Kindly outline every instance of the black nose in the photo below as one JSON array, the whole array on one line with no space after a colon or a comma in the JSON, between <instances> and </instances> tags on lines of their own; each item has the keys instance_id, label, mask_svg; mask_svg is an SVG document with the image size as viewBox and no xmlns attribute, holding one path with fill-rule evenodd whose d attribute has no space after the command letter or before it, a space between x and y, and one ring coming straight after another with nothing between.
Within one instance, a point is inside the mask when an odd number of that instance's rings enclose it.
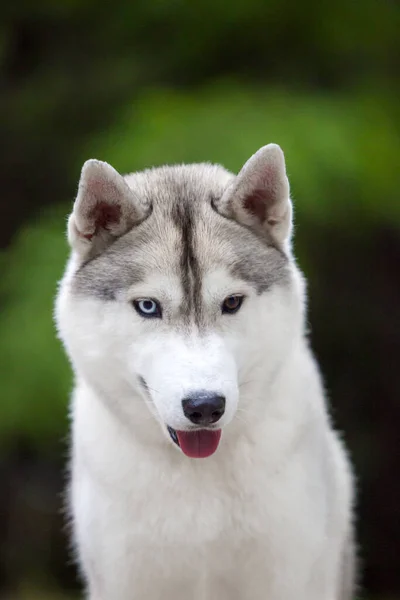
<instances>
[{"instance_id":1,"label":"black nose","mask_svg":"<svg viewBox=\"0 0 400 600\"><path fill-rule=\"evenodd\" d=\"M221 418L225 411L225 397L210 392L200 391L192 394L182 400L183 411L186 417L193 423L200 425L209 425L216 422Z\"/></svg>"}]
</instances>

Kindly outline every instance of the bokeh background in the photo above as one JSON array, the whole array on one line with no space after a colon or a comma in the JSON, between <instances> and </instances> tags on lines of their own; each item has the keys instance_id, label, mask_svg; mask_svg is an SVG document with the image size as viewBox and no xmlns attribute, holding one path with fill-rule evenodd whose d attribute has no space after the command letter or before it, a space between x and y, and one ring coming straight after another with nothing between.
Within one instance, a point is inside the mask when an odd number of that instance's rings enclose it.
<instances>
[{"instance_id":1,"label":"bokeh background","mask_svg":"<svg viewBox=\"0 0 400 600\"><path fill-rule=\"evenodd\" d=\"M399 112L400 6L393 0L334 1L298 0L139 0L102 3L85 0L16 0L2 6L0 32L1 107L0 112L1 251L0 256L0 598L10 600L52 600L79 597L77 576L69 559L61 509L67 446L67 409L72 373L56 338L52 321L53 299L67 254L64 230L83 161L92 156L107 161L123 172L164 163L211 160L236 171L260 145L273 141L284 147L296 210L296 247L301 265L309 279L309 320L312 343L321 362L335 420L349 446L358 476L357 522L365 597L381 600L400 598L400 460L399 455L400 291Z\"/></svg>"}]
</instances>

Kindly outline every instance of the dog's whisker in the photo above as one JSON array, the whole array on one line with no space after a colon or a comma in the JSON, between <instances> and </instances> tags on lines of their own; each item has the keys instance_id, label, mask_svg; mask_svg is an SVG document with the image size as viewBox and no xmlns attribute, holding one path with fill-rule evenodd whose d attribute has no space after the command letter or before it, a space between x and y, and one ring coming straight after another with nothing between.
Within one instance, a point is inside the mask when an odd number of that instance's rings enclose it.
<instances>
[{"instance_id":1,"label":"dog's whisker","mask_svg":"<svg viewBox=\"0 0 400 600\"><path fill-rule=\"evenodd\" d=\"M238 407L237 410L237 412L245 413L247 415L254 416L254 412L248 409L240 407Z\"/></svg>"},{"instance_id":2,"label":"dog's whisker","mask_svg":"<svg viewBox=\"0 0 400 600\"><path fill-rule=\"evenodd\" d=\"M239 415L236 413L234 417L234 419L236 419L242 423L243 423L247 426L251 424Z\"/></svg>"},{"instance_id":3,"label":"dog's whisker","mask_svg":"<svg viewBox=\"0 0 400 600\"><path fill-rule=\"evenodd\" d=\"M254 380L246 380L248 381L244 381L240 383L238 387L239 387L239 389L246 386L251 384L254 383Z\"/></svg>"},{"instance_id":4,"label":"dog's whisker","mask_svg":"<svg viewBox=\"0 0 400 600\"><path fill-rule=\"evenodd\" d=\"M146 383L146 386L148 390L157 394L160 394L160 391L150 386Z\"/></svg>"}]
</instances>

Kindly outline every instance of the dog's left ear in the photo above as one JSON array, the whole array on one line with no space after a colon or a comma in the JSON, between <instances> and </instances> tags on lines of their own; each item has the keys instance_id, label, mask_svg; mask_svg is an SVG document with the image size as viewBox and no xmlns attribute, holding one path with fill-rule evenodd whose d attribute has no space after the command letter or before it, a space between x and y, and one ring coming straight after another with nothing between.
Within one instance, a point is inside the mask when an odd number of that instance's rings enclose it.
<instances>
[{"instance_id":1,"label":"dog's left ear","mask_svg":"<svg viewBox=\"0 0 400 600\"><path fill-rule=\"evenodd\" d=\"M260 233L269 234L277 244L283 244L290 235L291 227L292 209L289 194L289 184L286 174L284 155L280 147L275 144L270 144L261 148L248 160L239 173L226 190L221 198L216 204L218 211L225 216L234 219L240 223L256 230Z\"/></svg>"}]
</instances>

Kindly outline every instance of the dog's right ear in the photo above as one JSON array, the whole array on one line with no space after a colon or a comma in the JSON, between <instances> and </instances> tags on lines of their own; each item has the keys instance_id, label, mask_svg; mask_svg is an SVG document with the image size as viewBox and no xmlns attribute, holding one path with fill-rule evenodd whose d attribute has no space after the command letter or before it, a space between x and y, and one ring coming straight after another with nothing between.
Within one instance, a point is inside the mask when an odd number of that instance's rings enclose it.
<instances>
[{"instance_id":1,"label":"dog's right ear","mask_svg":"<svg viewBox=\"0 0 400 600\"><path fill-rule=\"evenodd\" d=\"M116 239L144 220L150 214L151 206L137 198L124 179L115 169L105 162L94 160L89 160L84 163L80 178L77 197L68 222L68 239L71 247L83 256L94 256L102 251Z\"/></svg>"}]
</instances>

